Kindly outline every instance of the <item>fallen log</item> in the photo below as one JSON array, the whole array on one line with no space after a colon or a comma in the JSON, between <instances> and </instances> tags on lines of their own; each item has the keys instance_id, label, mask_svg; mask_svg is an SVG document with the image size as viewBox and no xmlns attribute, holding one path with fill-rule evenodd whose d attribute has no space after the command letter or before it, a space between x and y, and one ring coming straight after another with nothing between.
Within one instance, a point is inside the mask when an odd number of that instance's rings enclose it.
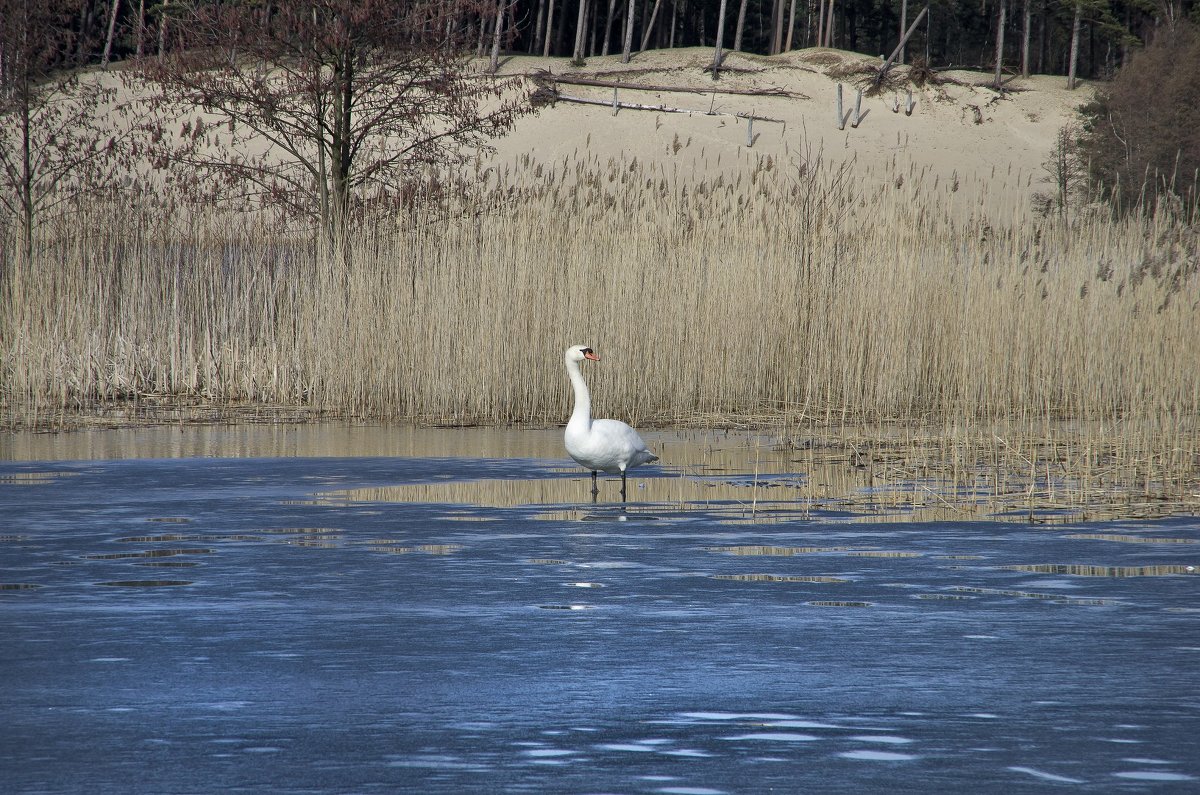
<instances>
[{"instance_id":1,"label":"fallen log","mask_svg":"<svg viewBox=\"0 0 1200 795\"><path fill-rule=\"evenodd\" d=\"M785 120L761 116L750 113L737 113L709 110L679 108L663 105L654 105L616 101L603 99L597 99L558 94L555 100L608 107L615 109L626 109L697 115L720 116L748 119L752 118L758 121L784 124Z\"/></svg>"},{"instance_id":2,"label":"fallen log","mask_svg":"<svg viewBox=\"0 0 1200 795\"><path fill-rule=\"evenodd\" d=\"M714 93L713 89L694 88L613 81L545 73L536 77L557 83L572 85L577 85L647 91L705 94ZM787 98L807 98L802 95L779 88L751 89L722 88L714 92L722 94L754 96L775 96Z\"/></svg>"}]
</instances>

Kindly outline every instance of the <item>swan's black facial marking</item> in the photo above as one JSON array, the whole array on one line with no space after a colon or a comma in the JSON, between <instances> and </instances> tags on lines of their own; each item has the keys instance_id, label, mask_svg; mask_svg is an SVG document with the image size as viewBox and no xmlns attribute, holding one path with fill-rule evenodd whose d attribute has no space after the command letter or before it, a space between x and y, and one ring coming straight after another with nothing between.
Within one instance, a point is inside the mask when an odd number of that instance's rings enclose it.
<instances>
[{"instance_id":1,"label":"swan's black facial marking","mask_svg":"<svg viewBox=\"0 0 1200 795\"><path fill-rule=\"evenodd\" d=\"M594 353L592 349L590 348L585 348L580 352L583 353L586 357L588 354L592 354Z\"/></svg>"},{"instance_id":2,"label":"swan's black facial marking","mask_svg":"<svg viewBox=\"0 0 1200 795\"><path fill-rule=\"evenodd\" d=\"M594 352L590 347L582 350L581 352L585 359L599 362L600 358Z\"/></svg>"}]
</instances>

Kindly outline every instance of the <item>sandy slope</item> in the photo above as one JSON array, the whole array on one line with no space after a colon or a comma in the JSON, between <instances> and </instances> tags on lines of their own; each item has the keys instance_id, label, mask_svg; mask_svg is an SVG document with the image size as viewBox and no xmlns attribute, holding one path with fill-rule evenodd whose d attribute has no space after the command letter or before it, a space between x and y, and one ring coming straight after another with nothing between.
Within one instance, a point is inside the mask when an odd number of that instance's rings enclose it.
<instances>
[{"instance_id":1,"label":"sandy slope","mask_svg":"<svg viewBox=\"0 0 1200 795\"><path fill-rule=\"evenodd\" d=\"M711 175L723 170L745 167L754 158L769 156L793 163L819 154L828 162L851 162L855 176L866 185L924 178L932 189L950 190L957 176L964 190L996 208L1011 203L1026 204L1046 176L1043 166L1058 132L1094 94L1088 86L1071 93L1060 76L1013 78L1004 97L985 86L991 75L964 71L940 73L948 82L913 89L915 108L911 116L891 110L896 97L904 106L905 95L892 90L862 100L863 119L858 128L837 129L835 105L838 83L845 85L845 110L849 112L865 75L852 73L857 67L881 60L837 50L808 49L771 57L730 53L724 65L747 71L728 74L716 83L702 69L711 62L712 50L693 48L645 52L623 66L618 55L591 59L581 68L572 67L567 59L514 56L503 63L502 74L547 72L629 82L619 93L621 101L698 110L693 115L626 109L614 116L608 107L560 102L520 121L512 133L497 143L496 163L510 163L527 153L542 161L589 155L600 159L621 158L652 162L677 175ZM753 148L746 147L746 122L742 119L704 114L709 108L729 113L750 113L779 120L783 123L756 122ZM560 85L561 93L612 101L612 88ZM728 88L784 88L792 97L741 96L719 93ZM685 93L633 90L636 83L696 88L709 93Z\"/></svg>"}]
</instances>

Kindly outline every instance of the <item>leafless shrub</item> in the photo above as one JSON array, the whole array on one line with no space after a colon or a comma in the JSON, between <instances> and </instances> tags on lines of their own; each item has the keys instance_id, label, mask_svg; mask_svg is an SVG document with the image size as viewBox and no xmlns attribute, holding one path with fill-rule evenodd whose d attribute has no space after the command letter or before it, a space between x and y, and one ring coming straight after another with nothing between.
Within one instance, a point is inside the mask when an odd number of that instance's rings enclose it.
<instances>
[{"instance_id":1,"label":"leafless shrub","mask_svg":"<svg viewBox=\"0 0 1200 795\"><path fill-rule=\"evenodd\" d=\"M1200 34L1195 26L1181 20L1171 28L1161 28L1153 43L1135 57L1098 96L1096 101L1084 109L1088 119L1084 143L1093 179L1101 184L1106 195L1122 208L1153 210L1164 195L1182 198L1184 214L1194 211L1197 201L1197 177L1200 173L1200 80Z\"/></svg>"}]
</instances>

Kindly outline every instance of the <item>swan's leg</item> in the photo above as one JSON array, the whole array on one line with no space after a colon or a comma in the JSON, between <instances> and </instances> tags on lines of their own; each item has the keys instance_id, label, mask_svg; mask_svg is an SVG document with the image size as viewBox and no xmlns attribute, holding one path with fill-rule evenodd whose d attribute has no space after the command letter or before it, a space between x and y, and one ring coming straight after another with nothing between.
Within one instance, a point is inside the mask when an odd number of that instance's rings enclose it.
<instances>
[{"instance_id":1,"label":"swan's leg","mask_svg":"<svg viewBox=\"0 0 1200 795\"><path fill-rule=\"evenodd\" d=\"M623 504L626 500L626 472L623 468L621 474L622 475L621 484L621 497Z\"/></svg>"},{"instance_id":2,"label":"swan's leg","mask_svg":"<svg viewBox=\"0 0 1200 795\"><path fill-rule=\"evenodd\" d=\"M591 489L592 499L593 503L596 503L599 491L597 484L597 471L593 470L592 473L592 491Z\"/></svg>"}]
</instances>

